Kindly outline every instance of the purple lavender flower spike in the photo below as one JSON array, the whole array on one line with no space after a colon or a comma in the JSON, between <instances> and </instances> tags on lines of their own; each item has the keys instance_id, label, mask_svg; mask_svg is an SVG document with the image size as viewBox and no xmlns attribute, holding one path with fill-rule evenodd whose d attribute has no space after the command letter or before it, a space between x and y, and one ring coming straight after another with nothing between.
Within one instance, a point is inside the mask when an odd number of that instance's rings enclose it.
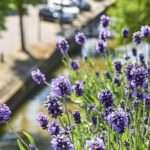
<instances>
[{"instance_id":1,"label":"purple lavender flower spike","mask_svg":"<svg viewBox=\"0 0 150 150\"><path fill-rule=\"evenodd\" d=\"M121 82L120 81L116 76L113 80L113 81L118 87L121 86Z\"/></svg>"},{"instance_id":2,"label":"purple lavender flower spike","mask_svg":"<svg viewBox=\"0 0 150 150\"><path fill-rule=\"evenodd\" d=\"M38 69L33 71L32 70L31 74L33 81L34 81L38 84L43 84L46 80L46 78L44 74Z\"/></svg>"},{"instance_id":3,"label":"purple lavender flower spike","mask_svg":"<svg viewBox=\"0 0 150 150\"><path fill-rule=\"evenodd\" d=\"M61 76L57 78L52 81L52 90L55 95L59 97L63 97L71 93L71 87L69 79L64 77L65 76Z\"/></svg>"},{"instance_id":4,"label":"purple lavender flower spike","mask_svg":"<svg viewBox=\"0 0 150 150\"><path fill-rule=\"evenodd\" d=\"M47 98L47 101L45 103L45 107L46 107L48 112L51 116L53 118L57 118L58 116L62 116L63 110L61 107L62 105L58 100L56 97L56 96L49 95Z\"/></svg>"},{"instance_id":5,"label":"purple lavender flower spike","mask_svg":"<svg viewBox=\"0 0 150 150\"><path fill-rule=\"evenodd\" d=\"M59 123L55 121L53 122L48 126L48 130L52 136L58 136L56 135L60 134L61 129Z\"/></svg>"},{"instance_id":6,"label":"purple lavender flower spike","mask_svg":"<svg viewBox=\"0 0 150 150\"><path fill-rule=\"evenodd\" d=\"M82 83L81 83L78 81L76 81L73 87L73 90L77 96L82 96L83 94L83 87Z\"/></svg>"},{"instance_id":7,"label":"purple lavender flower spike","mask_svg":"<svg viewBox=\"0 0 150 150\"><path fill-rule=\"evenodd\" d=\"M11 112L10 108L5 104L1 104L3 105L0 105L0 123L7 123L8 122L10 118Z\"/></svg>"},{"instance_id":8,"label":"purple lavender flower spike","mask_svg":"<svg viewBox=\"0 0 150 150\"><path fill-rule=\"evenodd\" d=\"M124 112L123 111L121 108L119 108L114 112L112 112L112 113L108 115L107 120L108 122L116 132L121 133L123 133L125 129L126 128L127 128L129 124L129 120L127 114Z\"/></svg>"},{"instance_id":9,"label":"purple lavender flower spike","mask_svg":"<svg viewBox=\"0 0 150 150\"><path fill-rule=\"evenodd\" d=\"M69 45L68 41L64 38L59 38L57 41L56 46L60 51L63 55L66 51L67 53L70 47L69 46Z\"/></svg>"},{"instance_id":10,"label":"purple lavender flower spike","mask_svg":"<svg viewBox=\"0 0 150 150\"><path fill-rule=\"evenodd\" d=\"M108 27L110 23L110 17L105 15L102 15L100 18L100 22L104 28Z\"/></svg>"},{"instance_id":11,"label":"purple lavender flower spike","mask_svg":"<svg viewBox=\"0 0 150 150\"><path fill-rule=\"evenodd\" d=\"M70 68L73 70L77 70L79 67L79 62L76 60L72 60L70 63Z\"/></svg>"},{"instance_id":12,"label":"purple lavender flower spike","mask_svg":"<svg viewBox=\"0 0 150 150\"><path fill-rule=\"evenodd\" d=\"M133 104L134 111L135 109L137 112L139 105L139 101L135 100L134 100L132 104Z\"/></svg>"},{"instance_id":13,"label":"purple lavender flower spike","mask_svg":"<svg viewBox=\"0 0 150 150\"><path fill-rule=\"evenodd\" d=\"M92 124L95 126L97 125L97 118L94 116L92 116L91 119Z\"/></svg>"},{"instance_id":14,"label":"purple lavender flower spike","mask_svg":"<svg viewBox=\"0 0 150 150\"><path fill-rule=\"evenodd\" d=\"M73 113L73 117L76 124L80 124L81 122L80 112L78 111L74 111Z\"/></svg>"},{"instance_id":15,"label":"purple lavender flower spike","mask_svg":"<svg viewBox=\"0 0 150 150\"><path fill-rule=\"evenodd\" d=\"M121 74L122 72L121 73L122 68L122 64L121 61L115 61L114 63L114 67L116 74Z\"/></svg>"},{"instance_id":16,"label":"purple lavender flower spike","mask_svg":"<svg viewBox=\"0 0 150 150\"><path fill-rule=\"evenodd\" d=\"M128 28L123 28L122 31L122 37L124 38L128 38L129 36L129 32Z\"/></svg>"},{"instance_id":17,"label":"purple lavender flower spike","mask_svg":"<svg viewBox=\"0 0 150 150\"><path fill-rule=\"evenodd\" d=\"M51 142L53 150L74 150L74 146L66 136L60 135L61 136L57 136L53 138Z\"/></svg>"},{"instance_id":18,"label":"purple lavender flower spike","mask_svg":"<svg viewBox=\"0 0 150 150\"><path fill-rule=\"evenodd\" d=\"M113 112L114 111L112 107L109 107L105 108L102 110L101 115L105 120L107 120L107 116Z\"/></svg>"},{"instance_id":19,"label":"purple lavender flower spike","mask_svg":"<svg viewBox=\"0 0 150 150\"><path fill-rule=\"evenodd\" d=\"M150 26L146 25L147 26L142 26L141 29L141 37L148 38L150 38Z\"/></svg>"},{"instance_id":20,"label":"purple lavender flower spike","mask_svg":"<svg viewBox=\"0 0 150 150\"><path fill-rule=\"evenodd\" d=\"M96 44L96 51L99 53L104 54L106 51L106 43L102 40L98 40L98 42Z\"/></svg>"},{"instance_id":21,"label":"purple lavender flower spike","mask_svg":"<svg viewBox=\"0 0 150 150\"><path fill-rule=\"evenodd\" d=\"M103 140L101 138L97 138L86 142L86 146L84 147L89 148L89 150L105 150L105 146Z\"/></svg>"},{"instance_id":22,"label":"purple lavender flower spike","mask_svg":"<svg viewBox=\"0 0 150 150\"><path fill-rule=\"evenodd\" d=\"M140 62L143 64L145 64L145 57L143 53L140 53L139 56Z\"/></svg>"},{"instance_id":23,"label":"purple lavender flower spike","mask_svg":"<svg viewBox=\"0 0 150 150\"><path fill-rule=\"evenodd\" d=\"M139 32L135 32L133 35L133 42L137 45L141 43L141 33Z\"/></svg>"},{"instance_id":24,"label":"purple lavender flower spike","mask_svg":"<svg viewBox=\"0 0 150 150\"><path fill-rule=\"evenodd\" d=\"M132 52L133 56L137 57L135 56L137 56L137 49L136 48L132 48Z\"/></svg>"},{"instance_id":25,"label":"purple lavender flower spike","mask_svg":"<svg viewBox=\"0 0 150 150\"><path fill-rule=\"evenodd\" d=\"M149 95L145 95L144 100L144 108L146 109L150 109L150 93Z\"/></svg>"},{"instance_id":26,"label":"purple lavender flower spike","mask_svg":"<svg viewBox=\"0 0 150 150\"><path fill-rule=\"evenodd\" d=\"M112 95L111 91L105 89L103 90L99 93L98 92L98 96L97 96L99 100L99 102L105 106L106 107L112 106L112 105L114 101L113 95Z\"/></svg>"},{"instance_id":27,"label":"purple lavender flower spike","mask_svg":"<svg viewBox=\"0 0 150 150\"><path fill-rule=\"evenodd\" d=\"M77 44L82 45L85 43L86 39L86 37L84 33L77 33L75 37L75 40Z\"/></svg>"},{"instance_id":28,"label":"purple lavender flower spike","mask_svg":"<svg viewBox=\"0 0 150 150\"><path fill-rule=\"evenodd\" d=\"M47 129L49 121L48 117L44 114L43 113L39 113L37 117L37 121L39 124L43 129Z\"/></svg>"},{"instance_id":29,"label":"purple lavender flower spike","mask_svg":"<svg viewBox=\"0 0 150 150\"><path fill-rule=\"evenodd\" d=\"M99 34L99 39L105 41L112 36L111 35L111 34L109 30L103 30L105 31L100 31Z\"/></svg>"}]
</instances>

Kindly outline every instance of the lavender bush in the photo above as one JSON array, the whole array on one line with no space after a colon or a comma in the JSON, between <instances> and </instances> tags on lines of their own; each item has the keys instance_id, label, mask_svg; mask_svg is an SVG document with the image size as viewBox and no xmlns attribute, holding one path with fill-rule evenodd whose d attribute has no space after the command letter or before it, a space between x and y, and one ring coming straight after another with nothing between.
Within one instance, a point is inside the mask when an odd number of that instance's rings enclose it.
<instances>
[{"instance_id":1,"label":"lavender bush","mask_svg":"<svg viewBox=\"0 0 150 150\"><path fill-rule=\"evenodd\" d=\"M93 69L94 63L89 57L83 61L87 64L85 68L80 68L79 62L71 59L68 54L69 48L69 42L65 39L58 40L57 47L65 58L65 63L69 68L69 75L66 77L62 75L57 78L52 80L50 93L44 103L44 105L47 110L49 117L41 112L37 117L37 121L40 127L50 133L51 137L50 143L53 150L112 150L110 149L119 150L146 150L150 149L150 117L149 119L150 111L150 67L150 62L146 62L143 55L137 55L138 45L144 40L150 37L150 26L143 26L140 31L136 32L133 36L133 47L130 51L134 54L127 59L113 60L111 56L106 52L108 51L107 44L107 38L103 38L100 36L96 45L95 51L102 56L106 64L106 71L105 75L95 69L95 73L87 71L89 67ZM32 150L37 148L31 136L26 133L25 135L29 140L28 144L18 137L18 142L20 149L28 149ZM100 19L101 29L99 35L107 35L109 30L110 18L104 15ZM38 84L47 84L45 76L40 70L32 71L32 79ZM10 112L6 105L2 105L0 108L0 122L5 123L9 120ZM69 100L74 101L78 100L78 104L83 108L83 113L78 110L73 110L70 112L66 103ZM75 37L75 43L82 45L87 38L83 33L78 33ZM122 36L126 39L130 35L127 28L122 29ZM136 62L132 63L132 57L136 57ZM56 120L52 122L51 117Z\"/></svg>"}]
</instances>

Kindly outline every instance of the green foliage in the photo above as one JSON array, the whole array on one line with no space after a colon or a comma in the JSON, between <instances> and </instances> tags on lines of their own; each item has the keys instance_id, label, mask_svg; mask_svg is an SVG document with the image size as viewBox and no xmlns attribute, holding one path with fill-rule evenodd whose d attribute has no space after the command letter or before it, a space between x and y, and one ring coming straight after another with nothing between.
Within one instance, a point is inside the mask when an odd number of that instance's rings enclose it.
<instances>
[{"instance_id":1,"label":"green foliage","mask_svg":"<svg viewBox=\"0 0 150 150\"><path fill-rule=\"evenodd\" d=\"M121 29L124 27L128 27L130 32L130 35L134 32L138 31L141 26L144 25L149 25L150 23L150 16L149 18L150 12L150 0L116 0L116 5L113 7L109 9L108 14L114 18L114 24L112 25L113 29L117 32L117 36L118 42L123 42L123 41L120 37Z\"/></svg>"},{"instance_id":2,"label":"green foliage","mask_svg":"<svg viewBox=\"0 0 150 150\"><path fill-rule=\"evenodd\" d=\"M20 150L26 150L23 145L19 139L17 139L17 142Z\"/></svg>"},{"instance_id":3,"label":"green foliage","mask_svg":"<svg viewBox=\"0 0 150 150\"><path fill-rule=\"evenodd\" d=\"M39 4L44 3L44 0L0 0L0 30L2 30L6 29L5 22L7 15L11 13L12 11L16 11L18 14L19 12L18 6L21 4L24 9L24 11L27 11L27 7L29 4L35 6Z\"/></svg>"}]
</instances>

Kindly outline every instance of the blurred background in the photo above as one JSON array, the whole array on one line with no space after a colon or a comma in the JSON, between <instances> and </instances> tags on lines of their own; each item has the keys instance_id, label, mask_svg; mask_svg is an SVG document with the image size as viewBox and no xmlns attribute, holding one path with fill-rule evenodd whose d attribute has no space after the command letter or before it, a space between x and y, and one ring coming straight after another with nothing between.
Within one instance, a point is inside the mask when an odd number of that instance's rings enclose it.
<instances>
[{"instance_id":1,"label":"blurred background","mask_svg":"<svg viewBox=\"0 0 150 150\"><path fill-rule=\"evenodd\" d=\"M36 114L41 111L44 111L42 104L51 89L48 87L40 87L33 83L30 76L31 71L36 68L40 68L46 75L49 82L54 77L61 73L67 74L67 69L65 69L61 62L61 55L55 46L56 40L60 37L65 37L69 42L71 46L70 50L70 54L74 58L81 60L87 55L91 55L96 64L97 69L101 68L101 74L105 69L102 58L96 58L95 49L95 44L98 38L99 26L99 19L100 15L105 14L109 15L111 19L111 23L110 30L112 31L112 35L108 43L108 49L113 56L117 55L114 50L119 47L126 44L131 44L132 38L132 33L138 31L142 25L150 25L150 0L73 0L0 0L0 104L6 103L11 107L13 114L10 124L17 132L25 131L30 132L37 142L39 149L45 150L50 149L49 145L50 138L48 134L40 129L36 122ZM18 148L15 135L5 126L0 125L0 150L17 150ZM82 46L75 45L74 36L78 31L84 32L88 39L86 43ZM123 27L127 27L129 29L130 37L128 40L123 41L121 35L121 31ZM79 109L79 106L71 102L67 102L70 107Z\"/></svg>"}]
</instances>

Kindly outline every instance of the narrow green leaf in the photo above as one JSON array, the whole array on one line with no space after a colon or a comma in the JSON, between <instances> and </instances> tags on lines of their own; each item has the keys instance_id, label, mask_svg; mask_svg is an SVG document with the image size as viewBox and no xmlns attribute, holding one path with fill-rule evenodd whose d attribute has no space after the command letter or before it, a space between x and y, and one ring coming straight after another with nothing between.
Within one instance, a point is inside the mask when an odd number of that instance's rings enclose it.
<instances>
[{"instance_id":1,"label":"narrow green leaf","mask_svg":"<svg viewBox=\"0 0 150 150\"><path fill-rule=\"evenodd\" d=\"M35 145L35 144L34 140L30 134L24 131L23 130L23 134L26 136L30 143Z\"/></svg>"},{"instance_id":2,"label":"narrow green leaf","mask_svg":"<svg viewBox=\"0 0 150 150\"><path fill-rule=\"evenodd\" d=\"M20 150L26 150L23 145L19 139L17 139L17 142Z\"/></svg>"}]
</instances>

